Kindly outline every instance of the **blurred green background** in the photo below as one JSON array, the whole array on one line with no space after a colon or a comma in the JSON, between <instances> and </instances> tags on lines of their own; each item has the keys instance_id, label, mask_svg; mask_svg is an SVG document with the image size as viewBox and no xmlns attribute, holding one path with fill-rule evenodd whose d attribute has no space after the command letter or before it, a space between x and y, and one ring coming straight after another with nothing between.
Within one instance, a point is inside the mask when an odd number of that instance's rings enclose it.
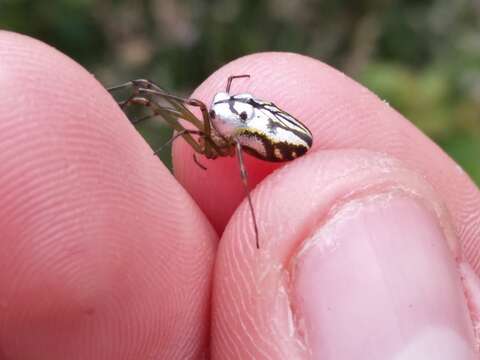
<instances>
[{"instance_id":1,"label":"blurred green background","mask_svg":"<svg viewBox=\"0 0 480 360\"><path fill-rule=\"evenodd\" d=\"M292 51L310 55L338 68L368 87L402 113L446 150L480 185L480 0L439 0L435 1L405 0L361 0L357 1L335 0L182 0L49 0L0 0L0 27L30 35L51 44L82 64L105 84L114 84L134 78L143 77L154 79L174 93L186 95L213 71L230 60L249 53L270 50ZM142 131L153 146L163 143L169 135L166 131L154 131L147 125Z\"/></svg>"}]
</instances>

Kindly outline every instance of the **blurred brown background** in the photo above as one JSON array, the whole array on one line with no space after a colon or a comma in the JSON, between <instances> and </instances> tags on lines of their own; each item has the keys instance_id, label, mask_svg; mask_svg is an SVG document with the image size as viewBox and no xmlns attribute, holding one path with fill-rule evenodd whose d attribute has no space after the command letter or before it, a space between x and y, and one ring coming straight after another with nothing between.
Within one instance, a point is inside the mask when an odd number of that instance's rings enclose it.
<instances>
[{"instance_id":1,"label":"blurred brown background","mask_svg":"<svg viewBox=\"0 0 480 360\"><path fill-rule=\"evenodd\" d=\"M340 69L369 88L391 104L431 137L462 165L480 185L480 0L383 0L263 0L137 0L0 0L0 27L30 35L50 44L72 57L97 76L104 84L109 85L140 77L150 78L177 94L186 95L213 71L230 60L249 53L271 50L293 51L309 55ZM153 123L142 127L142 132L154 147L164 142L169 133Z\"/></svg>"}]
</instances>

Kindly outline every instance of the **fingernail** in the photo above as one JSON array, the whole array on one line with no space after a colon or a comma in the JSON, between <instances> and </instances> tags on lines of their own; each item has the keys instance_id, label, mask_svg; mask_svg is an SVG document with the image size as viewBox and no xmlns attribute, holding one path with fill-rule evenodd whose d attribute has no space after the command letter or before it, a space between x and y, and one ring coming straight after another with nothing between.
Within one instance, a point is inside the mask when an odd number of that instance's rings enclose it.
<instances>
[{"instance_id":1,"label":"fingernail","mask_svg":"<svg viewBox=\"0 0 480 360\"><path fill-rule=\"evenodd\" d=\"M448 248L441 228L434 213L420 200L403 193L390 193L351 201L340 208L307 239L295 259L293 299L293 306L298 327L314 358L321 358L325 360L362 359L376 360L475 359L473 331L457 266Z\"/></svg>"}]
</instances>

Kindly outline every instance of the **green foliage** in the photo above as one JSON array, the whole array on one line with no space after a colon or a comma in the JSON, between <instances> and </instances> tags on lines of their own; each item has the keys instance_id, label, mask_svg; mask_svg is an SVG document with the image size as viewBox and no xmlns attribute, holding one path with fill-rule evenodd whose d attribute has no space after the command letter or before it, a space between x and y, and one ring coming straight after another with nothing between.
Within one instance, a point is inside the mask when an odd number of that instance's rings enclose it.
<instances>
[{"instance_id":1,"label":"green foliage","mask_svg":"<svg viewBox=\"0 0 480 360\"><path fill-rule=\"evenodd\" d=\"M31 35L53 45L68 54L72 55L87 67L99 62L102 54L96 49L103 49L107 46L105 37L92 12L94 0L57 0L53 2L25 0L0 0L0 27Z\"/></svg>"},{"instance_id":2,"label":"green foliage","mask_svg":"<svg viewBox=\"0 0 480 360\"><path fill-rule=\"evenodd\" d=\"M389 103L445 149L473 178L476 182L480 184L480 112L479 104L465 93L461 96L458 95L458 79L452 76L447 67L439 66L429 66L423 71L414 70L402 64L382 63L370 63L360 77L362 82Z\"/></svg>"}]
</instances>

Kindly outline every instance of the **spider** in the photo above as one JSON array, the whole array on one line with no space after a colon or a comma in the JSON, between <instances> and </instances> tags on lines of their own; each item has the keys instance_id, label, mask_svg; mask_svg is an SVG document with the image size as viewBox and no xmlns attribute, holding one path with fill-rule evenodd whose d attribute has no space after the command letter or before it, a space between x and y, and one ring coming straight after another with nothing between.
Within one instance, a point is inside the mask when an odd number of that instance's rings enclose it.
<instances>
[{"instance_id":1,"label":"spider","mask_svg":"<svg viewBox=\"0 0 480 360\"><path fill-rule=\"evenodd\" d=\"M181 136L195 151L193 155L194 160L202 169L207 170L198 160L195 153L201 154L208 159L236 155L239 163L241 178L252 216L256 241L256 247L260 248L257 222L248 184L248 177L243 158L243 151L263 160L273 162L291 161L303 155L311 148L313 140L311 131L298 120L271 102L260 100L248 93L243 93L235 95L230 94L231 83L234 79L251 77L247 74L230 76L227 80L226 90L215 95L209 109L201 100L184 98L171 94L150 80L140 79L134 80L107 89L111 92L127 88L132 90L132 95L125 100L117 102L122 109L134 104L141 105L151 109L153 114L137 119L130 119L134 124L155 116L160 116L176 133L168 142L153 154L158 154L163 147L171 143ZM202 119L197 118L186 106L198 107L202 115ZM178 120L186 120L196 128L187 130Z\"/></svg>"}]
</instances>

